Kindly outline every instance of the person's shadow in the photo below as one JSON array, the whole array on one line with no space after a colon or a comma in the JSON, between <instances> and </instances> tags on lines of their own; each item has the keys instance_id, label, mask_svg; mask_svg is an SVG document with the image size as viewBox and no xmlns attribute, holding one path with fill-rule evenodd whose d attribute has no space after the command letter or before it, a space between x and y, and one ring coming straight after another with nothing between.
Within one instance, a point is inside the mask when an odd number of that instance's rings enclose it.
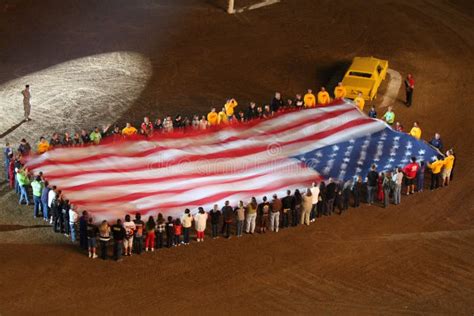
<instances>
[{"instance_id":1,"label":"person's shadow","mask_svg":"<svg viewBox=\"0 0 474 316\"><path fill-rule=\"evenodd\" d=\"M0 135L0 139L1 139L13 132L15 130L24 123L25 123L25 120L23 120L21 121L15 125L11 127L7 130L1 134Z\"/></svg>"}]
</instances>

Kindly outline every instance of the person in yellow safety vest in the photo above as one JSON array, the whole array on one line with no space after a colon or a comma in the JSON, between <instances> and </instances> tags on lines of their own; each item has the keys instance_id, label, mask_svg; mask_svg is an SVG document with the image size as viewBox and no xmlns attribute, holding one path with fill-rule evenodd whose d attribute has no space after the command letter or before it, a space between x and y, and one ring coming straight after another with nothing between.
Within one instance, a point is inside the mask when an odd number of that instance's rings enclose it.
<instances>
[{"instance_id":1,"label":"person in yellow safety vest","mask_svg":"<svg viewBox=\"0 0 474 316\"><path fill-rule=\"evenodd\" d=\"M331 100L329 94L326 90L325 87L322 87L320 91L319 91L317 96L318 104L323 105L329 104Z\"/></svg>"},{"instance_id":2,"label":"person in yellow safety vest","mask_svg":"<svg viewBox=\"0 0 474 316\"><path fill-rule=\"evenodd\" d=\"M218 124L218 115L215 108L213 108L212 107L211 112L208 113L207 118L208 123L210 126L214 126Z\"/></svg>"},{"instance_id":3,"label":"person in yellow safety vest","mask_svg":"<svg viewBox=\"0 0 474 316\"><path fill-rule=\"evenodd\" d=\"M50 148L50 146L48 142L44 137L40 137L40 142L38 144L37 149L37 153L40 154L41 154L49 150Z\"/></svg>"},{"instance_id":4,"label":"person in yellow safety vest","mask_svg":"<svg viewBox=\"0 0 474 316\"><path fill-rule=\"evenodd\" d=\"M428 163L428 167L430 168L432 173L431 177L431 181L430 190L433 190L439 188L440 184L440 176L442 168L444 165L444 161L440 159L443 157L440 155L437 157L433 159L435 160L431 163Z\"/></svg>"},{"instance_id":5,"label":"person in yellow safety vest","mask_svg":"<svg viewBox=\"0 0 474 316\"><path fill-rule=\"evenodd\" d=\"M316 106L316 98L314 94L313 94L311 89L308 89L306 94L304 96L303 101L304 99L304 104L305 108L311 108Z\"/></svg>"},{"instance_id":6,"label":"person in yellow safety vest","mask_svg":"<svg viewBox=\"0 0 474 316\"><path fill-rule=\"evenodd\" d=\"M358 93L358 95L354 100L355 105L361 110L359 111L363 111L364 110L365 102L364 97L363 99L362 93Z\"/></svg>"},{"instance_id":7,"label":"person in yellow safety vest","mask_svg":"<svg viewBox=\"0 0 474 316\"><path fill-rule=\"evenodd\" d=\"M131 136L137 134L138 130L129 123L126 123L126 127L122 129L122 135L127 136Z\"/></svg>"},{"instance_id":8,"label":"person in yellow safety vest","mask_svg":"<svg viewBox=\"0 0 474 316\"><path fill-rule=\"evenodd\" d=\"M228 121L231 121L234 115L234 109L238 104L236 100L234 99L229 99L224 106Z\"/></svg>"},{"instance_id":9,"label":"person in yellow safety vest","mask_svg":"<svg viewBox=\"0 0 474 316\"><path fill-rule=\"evenodd\" d=\"M411 129L409 134L415 138L419 140L421 137L422 132L418 125L418 122L415 121L413 125L412 129Z\"/></svg>"},{"instance_id":10,"label":"person in yellow safety vest","mask_svg":"<svg viewBox=\"0 0 474 316\"><path fill-rule=\"evenodd\" d=\"M446 154L447 154L446 158L443 161L444 165L442 173L442 186L446 186L449 185L451 174L451 172L453 168L455 158L452 150L448 150Z\"/></svg>"},{"instance_id":11,"label":"person in yellow safety vest","mask_svg":"<svg viewBox=\"0 0 474 316\"><path fill-rule=\"evenodd\" d=\"M345 98L346 96L346 89L342 84L342 82L339 82L337 86L335 87L334 92L335 99L336 99L340 100Z\"/></svg>"},{"instance_id":12,"label":"person in yellow safety vest","mask_svg":"<svg viewBox=\"0 0 474 316\"><path fill-rule=\"evenodd\" d=\"M227 124L228 121L227 118L225 107L223 107L221 111L218 114L217 124L219 125L222 124Z\"/></svg>"}]
</instances>

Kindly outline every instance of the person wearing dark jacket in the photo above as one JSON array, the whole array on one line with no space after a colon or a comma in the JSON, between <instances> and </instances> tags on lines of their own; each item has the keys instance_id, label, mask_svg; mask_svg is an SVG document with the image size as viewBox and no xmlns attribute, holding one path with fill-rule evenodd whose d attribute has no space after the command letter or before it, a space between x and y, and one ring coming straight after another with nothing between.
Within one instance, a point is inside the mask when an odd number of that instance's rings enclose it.
<instances>
[{"instance_id":1,"label":"person wearing dark jacket","mask_svg":"<svg viewBox=\"0 0 474 316\"><path fill-rule=\"evenodd\" d=\"M295 206L295 197L291 195L291 191L287 189L287 196L281 199L282 203L282 219L281 228L285 228L289 227L289 214L294 212Z\"/></svg>"},{"instance_id":2,"label":"person wearing dark jacket","mask_svg":"<svg viewBox=\"0 0 474 316\"><path fill-rule=\"evenodd\" d=\"M325 182L322 181L320 184L319 189L320 187L319 197L319 201L317 204L317 212L319 216L318 217L326 216L328 215L327 213L326 200L327 202L326 195L326 187Z\"/></svg>"},{"instance_id":3,"label":"person wearing dark jacket","mask_svg":"<svg viewBox=\"0 0 474 316\"><path fill-rule=\"evenodd\" d=\"M352 187L352 191L354 200L354 207L356 208L360 206L360 198L361 196L363 183L362 182L362 177L360 176L358 176Z\"/></svg>"},{"instance_id":4,"label":"person wearing dark jacket","mask_svg":"<svg viewBox=\"0 0 474 316\"><path fill-rule=\"evenodd\" d=\"M271 106L270 107L272 112L275 113L281 108L283 108L284 103L279 92L276 92L274 97L271 102Z\"/></svg>"},{"instance_id":5,"label":"person wearing dark jacket","mask_svg":"<svg viewBox=\"0 0 474 316\"><path fill-rule=\"evenodd\" d=\"M436 148L441 152L443 151L443 145L440 134L436 132L432 140L428 142L430 143L429 144Z\"/></svg>"},{"instance_id":6,"label":"person wearing dark jacket","mask_svg":"<svg viewBox=\"0 0 474 316\"><path fill-rule=\"evenodd\" d=\"M303 198L299 190L297 189L296 189L293 197L294 205L293 209L292 210L292 226L297 226L299 221L301 210L302 208Z\"/></svg>"},{"instance_id":7,"label":"person wearing dark jacket","mask_svg":"<svg viewBox=\"0 0 474 316\"><path fill-rule=\"evenodd\" d=\"M62 205L62 218L64 230L64 234L67 236L69 236L70 232L69 217L69 213L70 207L69 200L66 199Z\"/></svg>"},{"instance_id":8,"label":"person wearing dark jacket","mask_svg":"<svg viewBox=\"0 0 474 316\"><path fill-rule=\"evenodd\" d=\"M53 231L56 232L60 232L59 219L62 211L62 207L60 198L59 193L53 201L52 199L51 206L52 221L53 227Z\"/></svg>"},{"instance_id":9,"label":"person wearing dark jacket","mask_svg":"<svg viewBox=\"0 0 474 316\"><path fill-rule=\"evenodd\" d=\"M170 216L168 216L166 226L166 227L167 247L170 248L174 245L174 225L173 218Z\"/></svg>"},{"instance_id":10,"label":"person wearing dark jacket","mask_svg":"<svg viewBox=\"0 0 474 316\"><path fill-rule=\"evenodd\" d=\"M125 228L123 227L121 219L118 219L116 224L112 226L111 230L113 235L114 243L114 249L113 253L115 261L120 261L123 259L121 259L123 248L123 241L125 237L126 233Z\"/></svg>"},{"instance_id":11,"label":"person wearing dark jacket","mask_svg":"<svg viewBox=\"0 0 474 316\"><path fill-rule=\"evenodd\" d=\"M223 236L225 233L225 237L229 239L230 237L230 228L232 224L234 215L233 212L233 208L229 205L229 201L225 201L225 205L222 209L223 221L222 232Z\"/></svg>"},{"instance_id":12,"label":"person wearing dark jacket","mask_svg":"<svg viewBox=\"0 0 474 316\"><path fill-rule=\"evenodd\" d=\"M326 188L326 203L327 213L328 215L332 215L332 211L333 212L336 195L336 185L331 178L329 178L329 182Z\"/></svg>"},{"instance_id":13,"label":"person wearing dark jacket","mask_svg":"<svg viewBox=\"0 0 474 316\"><path fill-rule=\"evenodd\" d=\"M211 222L211 229L212 229L211 233L211 237L214 239L218 238L218 226L220 219L221 213L219 209L217 204L215 204L213 208L209 213L210 218Z\"/></svg>"},{"instance_id":14,"label":"person wearing dark jacket","mask_svg":"<svg viewBox=\"0 0 474 316\"><path fill-rule=\"evenodd\" d=\"M257 108L255 102L250 102L250 104L245 114L245 120L247 120L248 121L258 117Z\"/></svg>"},{"instance_id":15,"label":"person wearing dark jacket","mask_svg":"<svg viewBox=\"0 0 474 316\"><path fill-rule=\"evenodd\" d=\"M88 250L89 254L89 258L91 258L95 259L98 257L96 253L97 244L97 240L98 230L97 226L93 224L93 218L89 216L87 227Z\"/></svg>"},{"instance_id":16,"label":"person wearing dark jacket","mask_svg":"<svg viewBox=\"0 0 474 316\"><path fill-rule=\"evenodd\" d=\"M80 247L86 250L88 248L87 233L87 225L89 216L87 211L83 211L82 214L82 215L79 220L79 225L80 243Z\"/></svg>"},{"instance_id":17,"label":"person wearing dark jacket","mask_svg":"<svg viewBox=\"0 0 474 316\"><path fill-rule=\"evenodd\" d=\"M371 167L371 169L368 173L367 178L367 202L370 206L374 203L376 188L377 188L378 178L379 176L374 163Z\"/></svg>"}]
</instances>

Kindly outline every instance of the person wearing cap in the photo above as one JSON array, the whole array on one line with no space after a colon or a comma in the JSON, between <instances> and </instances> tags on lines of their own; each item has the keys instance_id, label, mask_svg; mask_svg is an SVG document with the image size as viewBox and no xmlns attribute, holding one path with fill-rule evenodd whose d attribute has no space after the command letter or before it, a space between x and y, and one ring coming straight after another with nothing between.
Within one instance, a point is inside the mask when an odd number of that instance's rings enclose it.
<instances>
[{"instance_id":1,"label":"person wearing cap","mask_svg":"<svg viewBox=\"0 0 474 316\"><path fill-rule=\"evenodd\" d=\"M279 223L280 213L282 209L282 204L281 200L277 197L277 194L274 194L273 197L271 209L270 218L270 230L276 232L280 231L279 230Z\"/></svg>"},{"instance_id":2,"label":"person wearing cap","mask_svg":"<svg viewBox=\"0 0 474 316\"><path fill-rule=\"evenodd\" d=\"M406 79L405 80L406 98L406 104L408 107L412 105L413 93L415 85L415 82L413 77L412 74L408 74Z\"/></svg>"},{"instance_id":3,"label":"person wearing cap","mask_svg":"<svg viewBox=\"0 0 474 316\"><path fill-rule=\"evenodd\" d=\"M355 105L362 111L364 110L365 102L364 97L363 99L362 93L359 92L357 97L354 100Z\"/></svg>"},{"instance_id":4,"label":"person wearing cap","mask_svg":"<svg viewBox=\"0 0 474 316\"><path fill-rule=\"evenodd\" d=\"M383 118L385 121L385 122L391 126L392 126L395 120L395 113L393 111L392 106L389 106L386 112L383 116Z\"/></svg>"},{"instance_id":5,"label":"person wearing cap","mask_svg":"<svg viewBox=\"0 0 474 316\"><path fill-rule=\"evenodd\" d=\"M432 163L428 163L428 168L430 168L432 174L431 179L430 190L433 190L439 188L440 186L441 171L444 165L444 161L442 160L442 156L438 155L437 157L433 158Z\"/></svg>"},{"instance_id":6,"label":"person wearing cap","mask_svg":"<svg viewBox=\"0 0 474 316\"><path fill-rule=\"evenodd\" d=\"M420 139L421 139L422 132L419 126L417 121L416 120L413 124L413 127L411 129L409 134L413 137L419 140Z\"/></svg>"},{"instance_id":7,"label":"person wearing cap","mask_svg":"<svg viewBox=\"0 0 474 316\"><path fill-rule=\"evenodd\" d=\"M443 170L442 173L442 186L446 186L449 185L450 179L451 174L454 163L455 158L452 150L448 150L446 154L447 155L443 162L444 164Z\"/></svg>"},{"instance_id":8,"label":"person wearing cap","mask_svg":"<svg viewBox=\"0 0 474 316\"><path fill-rule=\"evenodd\" d=\"M308 89L306 94L305 94L303 99L304 103L304 107L307 108L311 108L316 106L316 98L311 89Z\"/></svg>"},{"instance_id":9,"label":"person wearing cap","mask_svg":"<svg viewBox=\"0 0 474 316\"><path fill-rule=\"evenodd\" d=\"M340 100L344 99L346 95L347 94L346 89L342 84L342 82L339 82L337 86L335 87L334 92L335 99Z\"/></svg>"},{"instance_id":10,"label":"person wearing cap","mask_svg":"<svg viewBox=\"0 0 474 316\"><path fill-rule=\"evenodd\" d=\"M317 96L318 104L322 105L326 105L330 103L331 99L328 92L326 91L325 87L321 87L321 90L319 91Z\"/></svg>"}]
</instances>

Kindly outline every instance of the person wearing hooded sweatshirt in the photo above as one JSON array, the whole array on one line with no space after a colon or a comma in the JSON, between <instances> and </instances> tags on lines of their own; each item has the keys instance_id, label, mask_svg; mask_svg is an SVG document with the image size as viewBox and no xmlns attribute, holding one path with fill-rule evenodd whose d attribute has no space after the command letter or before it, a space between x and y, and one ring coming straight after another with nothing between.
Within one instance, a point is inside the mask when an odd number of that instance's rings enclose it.
<instances>
[{"instance_id":1,"label":"person wearing hooded sweatshirt","mask_svg":"<svg viewBox=\"0 0 474 316\"><path fill-rule=\"evenodd\" d=\"M195 228L197 233L197 242L203 242L204 240L205 233L208 216L208 215L204 210L202 207L198 207L198 212L194 217Z\"/></svg>"}]
</instances>

